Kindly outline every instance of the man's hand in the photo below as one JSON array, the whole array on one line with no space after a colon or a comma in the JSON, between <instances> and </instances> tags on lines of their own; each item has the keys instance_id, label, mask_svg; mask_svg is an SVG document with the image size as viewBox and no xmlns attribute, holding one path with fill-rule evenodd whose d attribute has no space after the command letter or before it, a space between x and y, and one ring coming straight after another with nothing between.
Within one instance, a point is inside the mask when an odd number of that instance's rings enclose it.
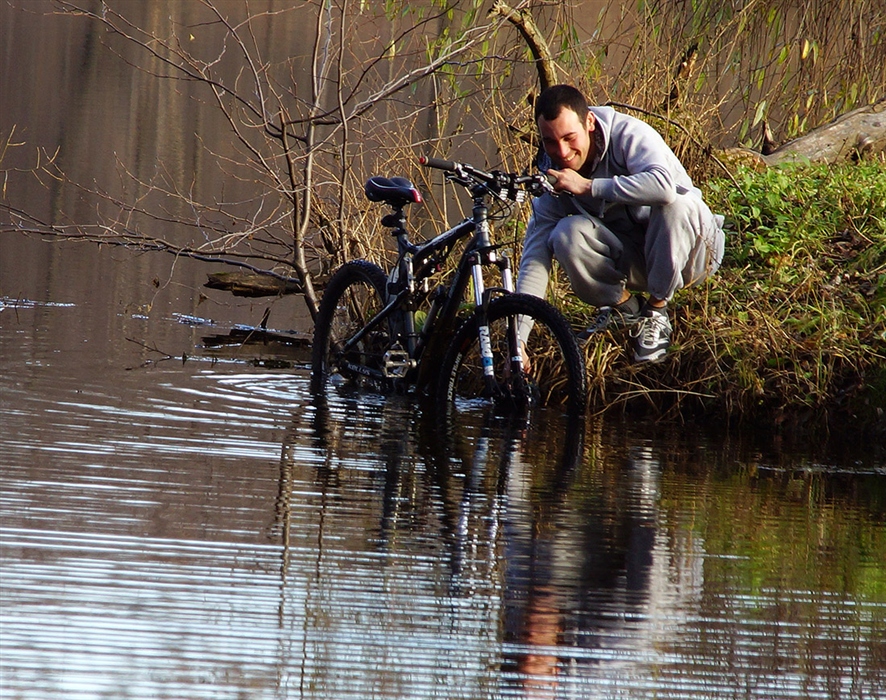
<instances>
[{"instance_id":1,"label":"man's hand","mask_svg":"<svg viewBox=\"0 0 886 700\"><path fill-rule=\"evenodd\" d=\"M584 177L574 170L570 169L559 170L553 169L548 169L547 174L556 181L552 183L555 191L562 192L567 192L576 195L583 195L590 194L591 188L591 180Z\"/></svg>"}]
</instances>

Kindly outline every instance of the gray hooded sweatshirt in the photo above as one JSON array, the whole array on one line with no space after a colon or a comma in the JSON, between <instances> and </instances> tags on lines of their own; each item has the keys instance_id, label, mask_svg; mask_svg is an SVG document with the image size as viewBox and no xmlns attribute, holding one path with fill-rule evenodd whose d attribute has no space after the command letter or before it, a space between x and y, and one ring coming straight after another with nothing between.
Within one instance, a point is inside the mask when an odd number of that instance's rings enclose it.
<instances>
[{"instance_id":1,"label":"gray hooded sweatshirt","mask_svg":"<svg viewBox=\"0 0 886 700\"><path fill-rule=\"evenodd\" d=\"M694 256L693 264L698 265L696 252L704 242L708 248L705 276L717 268L723 254L722 218L713 216L679 160L656 130L645 122L607 107L588 107L596 120L596 128L592 135L597 145L597 153L590 174L592 181L590 194L581 196L547 194L535 200L525 236L518 277L518 291L544 297L547 286L554 253L550 235L564 217L575 215L583 216L614 231L614 235L642 239L653 226L668 226L668 236L685 238L685 244L674 258ZM567 253L560 249L558 258L569 257L572 265L585 264L593 277L600 255L577 236ZM671 288L659 293L665 298L698 274L683 271L690 263L684 258L667 261L676 271L663 286ZM654 213L686 196L694 216L680 218L679 224L661 221ZM629 274L622 268L619 273L621 289ZM589 303L601 304L598 300L584 298ZM542 171L551 165L539 162ZM620 292L609 290L606 295L616 295ZM614 269L618 263L616 259L609 266Z\"/></svg>"}]
</instances>

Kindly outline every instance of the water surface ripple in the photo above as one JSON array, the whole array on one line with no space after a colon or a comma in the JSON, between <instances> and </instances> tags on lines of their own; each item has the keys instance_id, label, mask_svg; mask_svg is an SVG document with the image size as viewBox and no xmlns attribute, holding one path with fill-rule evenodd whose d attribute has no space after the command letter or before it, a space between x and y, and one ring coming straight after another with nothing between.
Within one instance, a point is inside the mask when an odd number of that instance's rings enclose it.
<instances>
[{"instance_id":1,"label":"water surface ripple","mask_svg":"<svg viewBox=\"0 0 886 700\"><path fill-rule=\"evenodd\" d=\"M304 363L280 371L210 358L190 329L167 315L146 322L146 336L183 350L184 359L145 362L144 348L110 338L107 353L69 341L71 325L94 325L90 306L35 303L0 309L0 455L0 639L2 696L11 700L130 698L877 698L886 690L886 496L882 463L849 453L785 451L745 436L608 420L575 426L544 415L518 424L477 413L456 427L425 420L410 399L332 392L323 401L308 395ZM131 319L111 316L108 334Z\"/></svg>"}]
</instances>

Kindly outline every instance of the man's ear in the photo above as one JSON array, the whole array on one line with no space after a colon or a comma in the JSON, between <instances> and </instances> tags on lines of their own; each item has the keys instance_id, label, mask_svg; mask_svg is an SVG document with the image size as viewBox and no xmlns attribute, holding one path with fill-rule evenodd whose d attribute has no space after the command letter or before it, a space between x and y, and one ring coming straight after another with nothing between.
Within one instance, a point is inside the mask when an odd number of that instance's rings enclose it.
<instances>
[{"instance_id":1,"label":"man's ear","mask_svg":"<svg viewBox=\"0 0 886 700\"><path fill-rule=\"evenodd\" d=\"M588 132L593 132L595 129L595 124L596 124L594 115L588 110L586 121L586 125Z\"/></svg>"}]
</instances>

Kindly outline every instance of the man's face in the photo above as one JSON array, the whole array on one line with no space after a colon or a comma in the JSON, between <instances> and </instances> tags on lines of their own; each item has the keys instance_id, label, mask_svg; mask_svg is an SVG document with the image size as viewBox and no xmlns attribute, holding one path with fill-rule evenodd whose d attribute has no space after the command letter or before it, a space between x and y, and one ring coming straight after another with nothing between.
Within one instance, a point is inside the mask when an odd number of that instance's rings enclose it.
<instances>
[{"instance_id":1,"label":"man's face","mask_svg":"<svg viewBox=\"0 0 886 700\"><path fill-rule=\"evenodd\" d=\"M588 111L584 121L572 109L563 107L555 119L549 121L539 115L538 125L544 149L555 165L557 169L570 169L579 171L593 155L593 142L591 134L595 127L593 115Z\"/></svg>"}]
</instances>

